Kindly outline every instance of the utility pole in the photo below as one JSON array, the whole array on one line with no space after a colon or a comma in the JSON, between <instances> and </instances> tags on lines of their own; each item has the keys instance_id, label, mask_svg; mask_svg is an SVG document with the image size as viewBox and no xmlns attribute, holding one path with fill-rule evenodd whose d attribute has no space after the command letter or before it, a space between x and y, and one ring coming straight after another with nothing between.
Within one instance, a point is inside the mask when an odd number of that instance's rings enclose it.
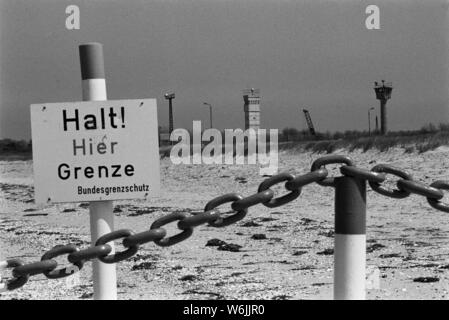
<instances>
[{"instance_id":1,"label":"utility pole","mask_svg":"<svg viewBox=\"0 0 449 320\"><path fill-rule=\"evenodd\" d=\"M372 106L368 111L368 119L369 135L371 135L370 122L370 114L371 110L375 110L374 106L373 108Z\"/></svg>"}]
</instances>

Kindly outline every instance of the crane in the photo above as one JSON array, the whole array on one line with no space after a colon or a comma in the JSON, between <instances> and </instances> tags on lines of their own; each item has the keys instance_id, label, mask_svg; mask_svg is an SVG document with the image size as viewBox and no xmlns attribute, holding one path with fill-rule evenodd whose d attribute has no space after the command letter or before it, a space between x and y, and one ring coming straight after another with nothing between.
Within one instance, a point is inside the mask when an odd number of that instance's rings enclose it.
<instances>
[{"instance_id":1,"label":"crane","mask_svg":"<svg viewBox=\"0 0 449 320\"><path fill-rule=\"evenodd\" d=\"M316 135L315 131L310 114L308 110L304 109L303 110L304 114L309 130L311 135L315 136Z\"/></svg>"}]
</instances>

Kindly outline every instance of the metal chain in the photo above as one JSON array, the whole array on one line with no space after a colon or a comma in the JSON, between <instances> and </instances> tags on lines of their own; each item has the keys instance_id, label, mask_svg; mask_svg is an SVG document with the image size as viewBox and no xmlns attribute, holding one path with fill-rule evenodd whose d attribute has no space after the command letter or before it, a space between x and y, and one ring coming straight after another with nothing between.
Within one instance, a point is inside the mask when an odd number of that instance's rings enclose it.
<instances>
[{"instance_id":1,"label":"metal chain","mask_svg":"<svg viewBox=\"0 0 449 320\"><path fill-rule=\"evenodd\" d=\"M282 206L298 198L305 186L314 183L324 186L334 187L336 177L328 177L328 171L325 166L331 164L342 164L339 171L345 176L367 181L373 190L380 194L394 198L405 198L412 194L424 196L432 207L438 210L449 213L449 205L440 201L444 197L443 190L449 190L449 182L439 180L427 185L413 180L411 175L401 169L385 164L377 165L370 170L356 167L350 157L338 155L332 155L317 159L312 165L310 172L297 176L284 172L273 176L261 182L256 193L246 197L236 193L224 194L209 201L202 212L189 214L181 212L175 212L155 220L149 230L134 234L129 229L122 229L106 234L99 238L91 248L80 249L73 245L58 245L49 250L41 257L41 261L25 264L20 259L12 259L0 262L0 271L4 269L12 269L12 278L0 282L0 292L17 289L25 285L31 276L43 274L50 279L66 277L81 270L86 262L97 259L105 263L116 263L129 258L137 253L141 245L152 242L161 247L172 246L187 239L193 234L194 228L206 224L210 226L219 228L233 224L243 219L247 214L250 207L260 204L270 208ZM396 182L397 189L392 190L382 185L385 181L387 173L401 178ZM272 187L283 182L284 187L288 193L275 199ZM112 254L112 247L106 243L122 239L123 251ZM168 236L164 226L177 221L177 228L181 231L174 235ZM63 255L67 255L67 260L72 265L62 268L58 268L58 262L54 259ZM231 211L223 212L217 209L219 207L230 202Z\"/></svg>"},{"instance_id":2,"label":"metal chain","mask_svg":"<svg viewBox=\"0 0 449 320\"><path fill-rule=\"evenodd\" d=\"M400 187L399 185L397 189L392 190L381 185L379 182L369 181L369 184L373 190L377 192L388 197L395 198L399 199L408 197L410 194L410 192ZM371 171L384 173L391 174L398 177L402 178L402 180L412 180L412 176L406 172L401 169L389 165L381 164L372 168Z\"/></svg>"},{"instance_id":3,"label":"metal chain","mask_svg":"<svg viewBox=\"0 0 449 320\"><path fill-rule=\"evenodd\" d=\"M347 156L337 155L332 155L324 157L318 159L314 161L311 167L311 172L313 172L319 169L328 164L345 164L348 166L353 166L353 162L351 158ZM317 182L319 185L327 187L333 187L335 186L334 177L327 177L318 181Z\"/></svg>"},{"instance_id":4,"label":"metal chain","mask_svg":"<svg viewBox=\"0 0 449 320\"><path fill-rule=\"evenodd\" d=\"M448 213L449 213L449 205L443 203L438 199L429 198L428 196L427 200L430 205L434 208L441 211ZM429 185L432 187L441 190L449 190L449 183L446 181L438 180Z\"/></svg>"}]
</instances>

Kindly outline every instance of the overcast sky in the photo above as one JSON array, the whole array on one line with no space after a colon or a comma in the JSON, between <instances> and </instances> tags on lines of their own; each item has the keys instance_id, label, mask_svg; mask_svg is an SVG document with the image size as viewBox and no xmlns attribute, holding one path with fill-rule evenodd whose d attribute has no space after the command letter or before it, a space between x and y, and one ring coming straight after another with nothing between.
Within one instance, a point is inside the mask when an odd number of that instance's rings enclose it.
<instances>
[{"instance_id":1,"label":"overcast sky","mask_svg":"<svg viewBox=\"0 0 449 320\"><path fill-rule=\"evenodd\" d=\"M78 44L95 41L104 44L108 99L157 98L159 125L168 126L168 104L162 95L169 90L175 90L174 111L175 127L192 128L192 120L200 120L208 127L209 113L203 102L209 102L214 107L214 125L219 128L244 128L242 89L253 87L261 89L261 120L263 128L306 127L301 108L308 108L318 131L358 129L368 129L367 110L372 107L380 108L373 89L373 82L383 79L394 82L392 98L388 103L389 127L393 130L418 128L427 123L448 122L448 6L444 0L414 1L336 1L222 0L162 1L112 0L106 1L0 0L0 138L30 138L30 124L29 107L31 103L81 101L80 73L78 51ZM81 30L65 29L65 9L68 4L77 4L81 12ZM366 30L365 25L365 9L371 3L380 7L381 30Z\"/></svg>"}]
</instances>

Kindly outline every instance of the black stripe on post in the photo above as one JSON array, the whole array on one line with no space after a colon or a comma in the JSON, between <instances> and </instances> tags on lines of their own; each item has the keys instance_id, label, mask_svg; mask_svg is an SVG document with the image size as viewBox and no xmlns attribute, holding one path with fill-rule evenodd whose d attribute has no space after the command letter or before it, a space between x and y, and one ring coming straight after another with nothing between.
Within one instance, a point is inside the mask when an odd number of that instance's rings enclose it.
<instances>
[{"instance_id":1,"label":"black stripe on post","mask_svg":"<svg viewBox=\"0 0 449 320\"><path fill-rule=\"evenodd\" d=\"M102 44L98 43L88 43L79 46L80 62L81 68L81 72L82 80L91 79L104 79L105 77L104 67L103 52L103 48Z\"/></svg>"},{"instance_id":2,"label":"black stripe on post","mask_svg":"<svg viewBox=\"0 0 449 320\"><path fill-rule=\"evenodd\" d=\"M340 234L355 235L366 234L366 182L367 181L346 176L335 178L335 233Z\"/></svg>"}]
</instances>

